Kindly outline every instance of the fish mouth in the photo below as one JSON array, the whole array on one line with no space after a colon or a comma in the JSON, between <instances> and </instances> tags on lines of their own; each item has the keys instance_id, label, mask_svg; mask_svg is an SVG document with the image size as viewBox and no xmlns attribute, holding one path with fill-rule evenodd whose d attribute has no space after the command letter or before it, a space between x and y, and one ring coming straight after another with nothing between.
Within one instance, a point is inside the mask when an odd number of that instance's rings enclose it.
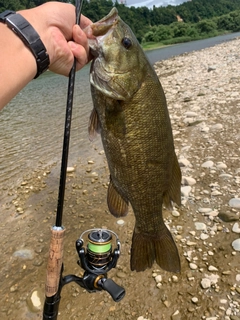
<instances>
[{"instance_id":1,"label":"fish mouth","mask_svg":"<svg viewBox=\"0 0 240 320\"><path fill-rule=\"evenodd\" d=\"M118 12L116 8L113 8L108 15L103 18L97 22L91 25L92 33L93 36L97 37L106 35L109 30L117 23L118 19Z\"/></svg>"},{"instance_id":2,"label":"fish mouth","mask_svg":"<svg viewBox=\"0 0 240 320\"><path fill-rule=\"evenodd\" d=\"M88 39L88 43L91 50L91 54L95 57L99 56L101 49L100 43L103 38L104 37L105 37L110 30L111 29L116 25L119 20L118 12L116 8L113 8L107 16L89 26L91 29L91 38Z\"/></svg>"}]
</instances>

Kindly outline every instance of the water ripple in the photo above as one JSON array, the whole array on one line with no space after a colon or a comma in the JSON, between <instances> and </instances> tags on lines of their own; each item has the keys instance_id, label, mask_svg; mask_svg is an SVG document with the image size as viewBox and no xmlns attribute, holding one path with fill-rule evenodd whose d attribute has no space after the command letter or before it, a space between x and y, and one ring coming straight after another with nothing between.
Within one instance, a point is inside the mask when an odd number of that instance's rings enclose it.
<instances>
[{"instance_id":1,"label":"water ripple","mask_svg":"<svg viewBox=\"0 0 240 320\"><path fill-rule=\"evenodd\" d=\"M22 180L25 174L33 170L42 162L46 164L56 161L60 161L61 157L65 118L66 102L68 79L64 77L48 72L39 78L34 80L17 95L0 113L0 142L1 146L0 161L0 184L5 189L16 184L17 181ZM88 150L90 144L87 131L88 121L92 106L89 84L89 65L77 73L75 83L74 104L73 109L69 159L70 162L72 157L82 154Z\"/></svg>"}]
</instances>

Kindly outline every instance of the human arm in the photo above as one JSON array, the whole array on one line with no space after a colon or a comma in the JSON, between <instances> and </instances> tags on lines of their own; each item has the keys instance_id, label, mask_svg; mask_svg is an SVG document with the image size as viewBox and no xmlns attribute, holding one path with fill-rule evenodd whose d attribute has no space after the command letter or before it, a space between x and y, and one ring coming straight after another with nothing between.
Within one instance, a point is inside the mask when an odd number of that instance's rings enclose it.
<instances>
[{"instance_id":1,"label":"human arm","mask_svg":"<svg viewBox=\"0 0 240 320\"><path fill-rule=\"evenodd\" d=\"M74 56L77 58L77 70L81 69L89 60L89 51L87 37L81 29L92 23L90 20L82 15L80 26L75 25L76 15L74 6L69 4L57 2L50 2L32 9L24 10L18 12L30 23L39 35L49 55L50 63L49 69L54 72L59 74L68 75L73 64ZM16 94L34 78L37 72L37 66L35 58L32 53L25 45L22 41L13 31L8 28L6 24L0 23L0 42L1 46L0 55L0 109L4 107Z\"/></svg>"}]
</instances>

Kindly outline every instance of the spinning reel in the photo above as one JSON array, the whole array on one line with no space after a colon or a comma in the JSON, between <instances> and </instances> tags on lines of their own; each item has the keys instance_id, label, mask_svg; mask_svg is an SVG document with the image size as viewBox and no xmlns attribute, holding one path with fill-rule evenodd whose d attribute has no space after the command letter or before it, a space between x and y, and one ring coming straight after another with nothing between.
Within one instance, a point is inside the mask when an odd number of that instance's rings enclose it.
<instances>
[{"instance_id":1,"label":"spinning reel","mask_svg":"<svg viewBox=\"0 0 240 320\"><path fill-rule=\"evenodd\" d=\"M89 292L94 292L103 290L107 291L115 302L119 302L125 295L125 289L116 284L113 280L107 278L107 272L116 267L117 261L120 255L120 242L117 236L113 231L102 229L91 229L82 233L80 237L76 242L76 249L80 259L77 263L85 271L82 278L75 275L62 276L63 270L63 263L62 266L58 290L57 294L55 296L54 302L49 298L47 296L44 305L43 320L50 319L57 319L58 309L61 297L61 291L63 286L71 282L74 282ZM88 232L88 241L86 249L83 247L84 243L83 236ZM113 234L116 238L116 244L117 246L113 251L112 246L112 238Z\"/></svg>"},{"instance_id":2,"label":"spinning reel","mask_svg":"<svg viewBox=\"0 0 240 320\"><path fill-rule=\"evenodd\" d=\"M72 275L65 276L62 280L62 286L73 281L90 292L94 292L103 290L107 291L115 302L119 302L125 295L125 290L114 282L113 280L107 278L107 272L116 267L117 261L120 255L120 242L117 236L113 231L104 229L91 229L82 233L80 237L76 242L76 249L79 256L78 265L85 271L82 278ZM83 246L84 244L83 236L88 233L86 250ZM113 235L116 239L116 248L112 249L113 243L112 245Z\"/></svg>"}]
</instances>

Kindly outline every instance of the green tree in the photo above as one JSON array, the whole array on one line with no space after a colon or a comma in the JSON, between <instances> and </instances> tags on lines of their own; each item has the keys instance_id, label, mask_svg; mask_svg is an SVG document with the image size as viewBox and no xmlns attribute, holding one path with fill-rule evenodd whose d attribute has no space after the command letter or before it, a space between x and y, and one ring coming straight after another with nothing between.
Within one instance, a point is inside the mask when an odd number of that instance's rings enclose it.
<instances>
[{"instance_id":1,"label":"green tree","mask_svg":"<svg viewBox=\"0 0 240 320\"><path fill-rule=\"evenodd\" d=\"M217 29L217 27L216 23L212 20L203 20L197 23L197 29L198 29L200 34L203 33L203 34L205 33L206 34L211 32Z\"/></svg>"},{"instance_id":2,"label":"green tree","mask_svg":"<svg viewBox=\"0 0 240 320\"><path fill-rule=\"evenodd\" d=\"M26 8L26 3L24 1L18 0L0 0L0 12L2 12L6 10L11 10L15 11L20 10Z\"/></svg>"},{"instance_id":3,"label":"green tree","mask_svg":"<svg viewBox=\"0 0 240 320\"><path fill-rule=\"evenodd\" d=\"M218 17L217 22L217 28L220 30L228 30L235 31L239 30L240 24L240 11L236 11L229 13L229 14Z\"/></svg>"},{"instance_id":4,"label":"green tree","mask_svg":"<svg viewBox=\"0 0 240 320\"><path fill-rule=\"evenodd\" d=\"M183 22L175 22L177 23L172 23L171 26L172 31L173 35L173 37L177 38L178 37L182 37L187 35L188 26L189 25Z\"/></svg>"}]
</instances>

